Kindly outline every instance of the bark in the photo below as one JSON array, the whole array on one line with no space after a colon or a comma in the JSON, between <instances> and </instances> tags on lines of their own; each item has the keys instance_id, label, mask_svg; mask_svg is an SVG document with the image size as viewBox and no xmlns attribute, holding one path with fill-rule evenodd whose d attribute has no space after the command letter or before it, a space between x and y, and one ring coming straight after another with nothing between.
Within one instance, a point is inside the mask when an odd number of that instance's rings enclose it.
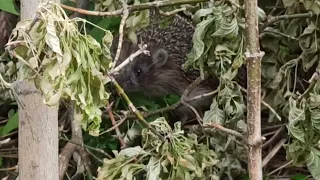
<instances>
[{"instance_id":1,"label":"bark","mask_svg":"<svg viewBox=\"0 0 320 180\"><path fill-rule=\"evenodd\" d=\"M17 22L18 17L15 15L8 12L2 11L0 11L0 30L1 28L0 35L0 51L3 50L5 45L8 41L9 36Z\"/></svg>"},{"instance_id":2,"label":"bark","mask_svg":"<svg viewBox=\"0 0 320 180\"><path fill-rule=\"evenodd\" d=\"M58 152L58 107L49 107L43 103L44 97L39 90L35 87L33 83L25 80L23 81L13 83L13 88L16 92L18 96L17 100L19 109L19 141L18 139L19 147L19 180L55 180L59 179ZM33 18L40 2L40 0L21 0L21 20Z\"/></svg>"},{"instance_id":3,"label":"bark","mask_svg":"<svg viewBox=\"0 0 320 180\"><path fill-rule=\"evenodd\" d=\"M261 105L261 60L263 53L260 52L259 41L258 19L257 8L257 0L246 0L245 3L246 32L247 52L246 51L247 62L247 87L248 91L247 102L247 110L248 138L248 142L249 146L248 151L248 164L249 176L251 180L262 180L261 151L262 146L261 129Z\"/></svg>"}]
</instances>

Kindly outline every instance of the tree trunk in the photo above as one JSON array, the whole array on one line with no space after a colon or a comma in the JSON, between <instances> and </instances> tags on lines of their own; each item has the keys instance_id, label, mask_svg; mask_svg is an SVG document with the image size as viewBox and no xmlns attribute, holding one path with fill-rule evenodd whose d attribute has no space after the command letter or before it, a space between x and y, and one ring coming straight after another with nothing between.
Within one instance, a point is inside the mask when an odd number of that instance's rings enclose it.
<instances>
[{"instance_id":1,"label":"tree trunk","mask_svg":"<svg viewBox=\"0 0 320 180\"><path fill-rule=\"evenodd\" d=\"M262 166L261 161L262 142L263 138L261 136L261 60L264 53L260 51L259 38L257 0L246 0L245 3L246 34L247 48L247 52L245 53L247 60L247 87L248 91L247 100L247 116L248 140L249 144L248 153L248 164L249 176L251 180L262 180Z\"/></svg>"},{"instance_id":2,"label":"tree trunk","mask_svg":"<svg viewBox=\"0 0 320 180\"><path fill-rule=\"evenodd\" d=\"M58 107L49 107L43 103L44 97L39 90L37 90L33 83L25 80L24 81L16 82L13 85L14 90L16 91L18 96L19 118L19 180L59 180L58 163ZM33 18L40 2L40 0L21 0L21 20Z\"/></svg>"}]
</instances>

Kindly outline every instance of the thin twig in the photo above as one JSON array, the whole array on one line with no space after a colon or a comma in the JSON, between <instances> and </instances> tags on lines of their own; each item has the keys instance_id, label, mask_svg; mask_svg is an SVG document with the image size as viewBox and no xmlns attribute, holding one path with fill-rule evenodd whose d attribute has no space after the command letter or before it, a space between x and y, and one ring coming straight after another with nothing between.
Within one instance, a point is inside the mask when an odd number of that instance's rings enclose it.
<instances>
[{"instance_id":1,"label":"thin twig","mask_svg":"<svg viewBox=\"0 0 320 180\"><path fill-rule=\"evenodd\" d=\"M272 14L275 12L281 1L282 0L277 0L276 4L275 5L274 7L273 5L271 12L268 14L268 18L272 17Z\"/></svg>"},{"instance_id":2,"label":"thin twig","mask_svg":"<svg viewBox=\"0 0 320 180\"><path fill-rule=\"evenodd\" d=\"M288 35L284 33L282 33L278 31L274 31L265 29L259 36L259 38L263 38L265 35L270 34L274 34L279 35L292 40L298 41L299 40L295 37L290 35Z\"/></svg>"},{"instance_id":3,"label":"thin twig","mask_svg":"<svg viewBox=\"0 0 320 180\"><path fill-rule=\"evenodd\" d=\"M261 30L262 30L271 25L279 21L284 20L292 19L305 18L309 18L314 16L317 14L314 14L314 13L310 11L311 12L298 14L284 15L274 16L267 19L267 21L262 25Z\"/></svg>"},{"instance_id":4,"label":"thin twig","mask_svg":"<svg viewBox=\"0 0 320 180\"><path fill-rule=\"evenodd\" d=\"M179 13L177 12L185 11L188 9L185 7L181 7L183 8L180 8L170 11L165 12L161 10L159 10L159 13L162 15L166 16L170 16Z\"/></svg>"},{"instance_id":5,"label":"thin twig","mask_svg":"<svg viewBox=\"0 0 320 180\"><path fill-rule=\"evenodd\" d=\"M122 149L126 147L126 143L124 141L121 133L118 127L115 127L116 134L119 141ZM116 120L115 122L114 116L112 110L112 104L109 104L109 102L107 102L107 110L113 126L117 125L116 124Z\"/></svg>"},{"instance_id":6,"label":"thin twig","mask_svg":"<svg viewBox=\"0 0 320 180\"><path fill-rule=\"evenodd\" d=\"M180 102L184 105L191 109L196 116L196 118L199 124L202 125L202 119L197 111L192 105L188 103L188 95L189 95L191 91L193 91L195 87L199 85L199 84L204 80L200 78L202 77L198 77L195 81L191 83L187 89L186 89L182 95Z\"/></svg>"},{"instance_id":7,"label":"thin twig","mask_svg":"<svg viewBox=\"0 0 320 180\"><path fill-rule=\"evenodd\" d=\"M275 145L269 154L263 159L262 164L262 168L277 154L281 147L283 147L284 143L288 140L285 138L282 139L282 140L277 143L277 145Z\"/></svg>"},{"instance_id":8,"label":"thin twig","mask_svg":"<svg viewBox=\"0 0 320 180\"><path fill-rule=\"evenodd\" d=\"M156 1L150 2L134 5L128 6L127 8L129 12L130 13L136 11L141 11L141 10L157 8L173 6L180 5L189 4L206 2L210 0L184 0L174 1L166 0L164 1ZM106 12L92 11L76 8L62 4L59 5L65 9L83 14L97 16L108 16L110 17L115 16L119 16L122 14L123 10L123 8L110 12Z\"/></svg>"},{"instance_id":9,"label":"thin twig","mask_svg":"<svg viewBox=\"0 0 320 180\"><path fill-rule=\"evenodd\" d=\"M4 172L9 171L17 170L18 167L16 166L12 167L4 168L0 168L0 171L6 171Z\"/></svg>"},{"instance_id":10,"label":"thin twig","mask_svg":"<svg viewBox=\"0 0 320 180\"><path fill-rule=\"evenodd\" d=\"M276 117L280 122L282 119L280 115L267 103L265 101L261 100L261 104L262 104L268 108ZM241 91L245 92L247 95L247 90L245 88L241 87L240 86Z\"/></svg>"},{"instance_id":11,"label":"thin twig","mask_svg":"<svg viewBox=\"0 0 320 180\"><path fill-rule=\"evenodd\" d=\"M113 69L115 67L120 55L122 44L123 43L124 31L125 23L129 15L128 6L124 0L120 0L120 1L122 5L123 13L122 18L120 23L119 32L119 38L118 45L116 53L113 64L111 69Z\"/></svg>"},{"instance_id":12,"label":"thin twig","mask_svg":"<svg viewBox=\"0 0 320 180\"><path fill-rule=\"evenodd\" d=\"M174 109L178 107L182 104L180 99L179 101L174 104L171 105L154 111L150 112L144 112L140 113L142 114L144 118L158 114L160 114ZM219 91L215 90L214 91L200 95L196 96L186 100L186 102L190 102L199 99L216 94ZM136 118L136 116L134 115L129 115L125 118L132 119ZM122 117L117 117L119 118L114 118L117 120L124 118Z\"/></svg>"},{"instance_id":13,"label":"thin twig","mask_svg":"<svg viewBox=\"0 0 320 180\"><path fill-rule=\"evenodd\" d=\"M269 176L278 171L286 167L291 164L292 164L293 160L291 160L285 163L281 166L279 167L267 174L267 176Z\"/></svg>"},{"instance_id":14,"label":"thin twig","mask_svg":"<svg viewBox=\"0 0 320 180\"><path fill-rule=\"evenodd\" d=\"M139 48L140 46L139 50L132 54L125 60L119 65L113 69L110 70L109 74L112 75L118 72L119 71L129 63L133 61L135 57L136 57L143 53L149 55L150 55L150 53L147 49L146 51L147 45L145 44L141 46L139 44ZM114 64L115 66L115 63Z\"/></svg>"},{"instance_id":15,"label":"thin twig","mask_svg":"<svg viewBox=\"0 0 320 180\"><path fill-rule=\"evenodd\" d=\"M202 127L202 121L203 121L201 117L197 111L192 105L188 103L183 99L181 99L181 103L191 109L196 116L196 118L200 126L201 125Z\"/></svg>"},{"instance_id":16,"label":"thin twig","mask_svg":"<svg viewBox=\"0 0 320 180\"><path fill-rule=\"evenodd\" d=\"M185 99L186 101L187 99L187 98L191 91L200 84L200 83L204 80L200 78L202 77L198 77L195 81L190 84L188 88L183 92L185 93L183 93L181 98Z\"/></svg>"},{"instance_id":17,"label":"thin twig","mask_svg":"<svg viewBox=\"0 0 320 180\"><path fill-rule=\"evenodd\" d=\"M310 85L308 87L304 92L304 93L300 95L297 99L297 100L301 101L300 100L306 96L312 91L314 86L315 86L317 81L319 78L319 72L317 69L313 74L311 78L309 80Z\"/></svg>"},{"instance_id":18,"label":"thin twig","mask_svg":"<svg viewBox=\"0 0 320 180\"><path fill-rule=\"evenodd\" d=\"M97 156L88 149L87 150L88 154L89 154L95 159L101 163L103 163L103 160L99 159Z\"/></svg>"},{"instance_id":19,"label":"thin twig","mask_svg":"<svg viewBox=\"0 0 320 180\"><path fill-rule=\"evenodd\" d=\"M10 142L11 138L6 138L8 139L2 140L0 142L0 147L5 144L9 142Z\"/></svg>"},{"instance_id":20,"label":"thin twig","mask_svg":"<svg viewBox=\"0 0 320 180\"><path fill-rule=\"evenodd\" d=\"M139 111L133 104L129 98L119 84L118 84L113 76L108 75L108 76L111 80L111 82L115 85L116 89L120 95L124 98L131 111L136 115L141 123L149 128L153 133L159 137L159 138L164 139L164 137L157 132L144 118Z\"/></svg>"},{"instance_id":21,"label":"thin twig","mask_svg":"<svg viewBox=\"0 0 320 180\"><path fill-rule=\"evenodd\" d=\"M107 158L112 159L112 157L107 153L103 150L99 148L94 148L86 145L82 143L81 144L65 138L61 137L58 138L61 140L63 140L77 145L80 146L84 147L88 149L93 150L97 152L101 153L107 157Z\"/></svg>"},{"instance_id":22,"label":"thin twig","mask_svg":"<svg viewBox=\"0 0 320 180\"><path fill-rule=\"evenodd\" d=\"M262 148L268 147L280 134L284 129L284 126L281 126L276 132L268 141L263 144Z\"/></svg>"},{"instance_id":23,"label":"thin twig","mask_svg":"<svg viewBox=\"0 0 320 180\"><path fill-rule=\"evenodd\" d=\"M231 129L226 128L224 127L220 124L206 124L205 123L204 128L215 128L226 133L230 135L232 135L236 137L238 137L246 141L247 141L245 136L244 136L240 133Z\"/></svg>"},{"instance_id":24,"label":"thin twig","mask_svg":"<svg viewBox=\"0 0 320 180\"><path fill-rule=\"evenodd\" d=\"M124 118L118 117L120 118L120 122L119 122L115 125L114 125L110 128L106 130L99 134L99 136L112 131L120 126L126 119L126 117Z\"/></svg>"},{"instance_id":25,"label":"thin twig","mask_svg":"<svg viewBox=\"0 0 320 180\"><path fill-rule=\"evenodd\" d=\"M220 91L218 89L207 93L196 96L188 99L188 103L190 101L192 101L206 97L211 96L218 93Z\"/></svg>"}]
</instances>

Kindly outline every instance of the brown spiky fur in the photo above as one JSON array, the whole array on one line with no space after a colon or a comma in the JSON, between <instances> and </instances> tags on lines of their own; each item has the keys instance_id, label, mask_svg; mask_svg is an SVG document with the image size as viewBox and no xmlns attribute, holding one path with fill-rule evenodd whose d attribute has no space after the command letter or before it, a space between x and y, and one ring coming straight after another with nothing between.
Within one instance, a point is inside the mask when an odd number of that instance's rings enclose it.
<instances>
[{"instance_id":1,"label":"brown spiky fur","mask_svg":"<svg viewBox=\"0 0 320 180\"><path fill-rule=\"evenodd\" d=\"M173 21L167 28L159 28L159 21L162 19L160 15L153 12L150 19L150 26L137 32L138 44L140 44L142 42L148 45L147 50L149 50L151 56L143 54L139 55L135 60L123 68L115 78L125 91L126 92L141 92L150 97L157 97L172 94L182 95L190 84L198 75L197 71L189 72L184 72L181 66L186 60L186 56L190 51L192 47L192 38L194 31L194 26L189 22L177 15ZM184 122L188 119L195 117L193 112L187 107L181 106L170 112L170 122L180 120ZM138 50L138 45L134 44L129 40L125 39L122 45L121 53L117 64L121 63L129 56ZM203 112L209 108L212 101L212 97L207 97L190 102L197 110ZM198 86L189 95L190 98L213 90L213 88L205 85ZM116 52L119 38L115 37L111 51L112 51L113 56ZM166 61L161 61L165 55L166 53L168 56ZM136 75L137 69L142 71L141 75ZM161 60L156 61L157 58Z\"/></svg>"}]
</instances>

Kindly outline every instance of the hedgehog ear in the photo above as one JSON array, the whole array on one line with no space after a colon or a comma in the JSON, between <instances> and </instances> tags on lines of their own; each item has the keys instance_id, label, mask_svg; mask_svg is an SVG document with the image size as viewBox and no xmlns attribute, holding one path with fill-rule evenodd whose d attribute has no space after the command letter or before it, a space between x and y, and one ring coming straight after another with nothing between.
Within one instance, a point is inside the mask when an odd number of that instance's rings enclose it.
<instances>
[{"instance_id":1,"label":"hedgehog ear","mask_svg":"<svg viewBox=\"0 0 320 180\"><path fill-rule=\"evenodd\" d=\"M157 67L161 67L162 66L166 63L168 59L168 55L167 51L164 50L164 49L160 49L156 51L152 56L152 58L153 64L157 66Z\"/></svg>"}]
</instances>

